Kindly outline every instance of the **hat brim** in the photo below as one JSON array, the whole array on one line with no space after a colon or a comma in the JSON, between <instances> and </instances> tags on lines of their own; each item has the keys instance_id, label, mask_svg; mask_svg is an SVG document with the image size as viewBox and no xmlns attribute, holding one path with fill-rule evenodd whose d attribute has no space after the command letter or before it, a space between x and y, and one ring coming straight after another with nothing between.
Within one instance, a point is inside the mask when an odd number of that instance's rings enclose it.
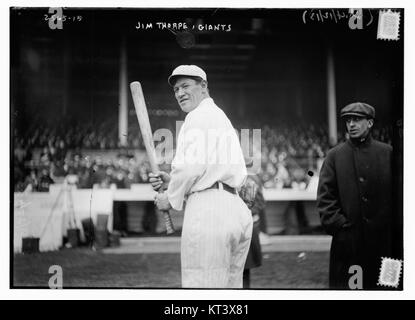
<instances>
[{"instance_id":1,"label":"hat brim","mask_svg":"<svg viewBox=\"0 0 415 320\"><path fill-rule=\"evenodd\" d=\"M173 87L175 84L177 78L181 77L194 78L198 78L202 80L205 80L199 76L194 75L182 74L176 74L174 75L169 76L168 81L169 85Z\"/></svg>"},{"instance_id":2,"label":"hat brim","mask_svg":"<svg viewBox=\"0 0 415 320\"><path fill-rule=\"evenodd\" d=\"M363 118L372 118L372 116L366 114L355 112L348 112L343 114L342 113L341 118L343 118L349 116L357 116Z\"/></svg>"}]
</instances>

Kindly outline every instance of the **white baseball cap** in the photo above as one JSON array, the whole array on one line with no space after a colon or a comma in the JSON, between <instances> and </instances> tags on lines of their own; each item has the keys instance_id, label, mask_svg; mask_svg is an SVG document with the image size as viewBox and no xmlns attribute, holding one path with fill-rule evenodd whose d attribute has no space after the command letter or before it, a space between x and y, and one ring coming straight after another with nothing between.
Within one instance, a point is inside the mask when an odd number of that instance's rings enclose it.
<instances>
[{"instance_id":1,"label":"white baseball cap","mask_svg":"<svg viewBox=\"0 0 415 320\"><path fill-rule=\"evenodd\" d=\"M204 80L207 81L207 77L205 71L199 67L195 65L180 65L174 69L172 73L169 77L168 79L168 83L172 86L174 86L175 80L176 77L181 76L190 76L199 77Z\"/></svg>"}]
</instances>

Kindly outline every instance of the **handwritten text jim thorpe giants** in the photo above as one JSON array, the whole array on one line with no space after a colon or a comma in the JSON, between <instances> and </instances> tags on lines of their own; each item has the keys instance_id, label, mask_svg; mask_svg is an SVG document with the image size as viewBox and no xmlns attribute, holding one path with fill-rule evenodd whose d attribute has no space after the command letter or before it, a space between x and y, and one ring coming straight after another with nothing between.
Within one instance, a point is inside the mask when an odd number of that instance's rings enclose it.
<instances>
[{"instance_id":1,"label":"handwritten text jim thorpe giants","mask_svg":"<svg viewBox=\"0 0 415 320\"><path fill-rule=\"evenodd\" d=\"M145 23L138 21L135 27L136 30L143 30L156 29L163 30L163 29L179 31L188 31L192 30L207 31L220 31L231 32L231 24L203 24L189 25L184 22L173 23L167 22L157 22L153 23L151 22Z\"/></svg>"}]
</instances>

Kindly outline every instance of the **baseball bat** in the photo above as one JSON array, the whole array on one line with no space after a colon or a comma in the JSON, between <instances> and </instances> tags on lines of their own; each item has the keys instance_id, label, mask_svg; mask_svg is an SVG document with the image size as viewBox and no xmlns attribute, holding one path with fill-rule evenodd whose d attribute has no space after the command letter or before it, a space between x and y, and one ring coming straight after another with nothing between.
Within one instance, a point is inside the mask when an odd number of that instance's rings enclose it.
<instances>
[{"instance_id":1,"label":"baseball bat","mask_svg":"<svg viewBox=\"0 0 415 320\"><path fill-rule=\"evenodd\" d=\"M152 172L157 174L159 171L159 167L156 160L156 156L154 144L152 136L152 132L142 89L140 82L136 81L130 83L130 87L140 129L148 157ZM167 234L172 234L175 230L170 216L169 211L162 211L164 216ZM163 192L160 188L158 192Z\"/></svg>"}]
</instances>

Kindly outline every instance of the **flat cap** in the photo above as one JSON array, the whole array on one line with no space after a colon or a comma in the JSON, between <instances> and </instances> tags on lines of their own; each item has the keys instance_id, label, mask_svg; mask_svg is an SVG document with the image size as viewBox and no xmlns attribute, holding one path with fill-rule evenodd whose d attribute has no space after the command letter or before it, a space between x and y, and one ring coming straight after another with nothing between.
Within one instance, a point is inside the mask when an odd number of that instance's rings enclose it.
<instances>
[{"instance_id":1,"label":"flat cap","mask_svg":"<svg viewBox=\"0 0 415 320\"><path fill-rule=\"evenodd\" d=\"M375 117L375 109L371 105L364 103L360 102L357 102L349 104L342 109L341 108L341 113L340 115L342 118L346 116L352 115L356 116L372 118L374 119Z\"/></svg>"},{"instance_id":2,"label":"flat cap","mask_svg":"<svg viewBox=\"0 0 415 320\"><path fill-rule=\"evenodd\" d=\"M180 65L174 69L172 73L169 77L168 80L168 84L169 82L170 86L174 86L175 80L177 77L182 76L187 76L198 77L206 81L207 81L207 77L205 71L199 67L195 65Z\"/></svg>"}]
</instances>

